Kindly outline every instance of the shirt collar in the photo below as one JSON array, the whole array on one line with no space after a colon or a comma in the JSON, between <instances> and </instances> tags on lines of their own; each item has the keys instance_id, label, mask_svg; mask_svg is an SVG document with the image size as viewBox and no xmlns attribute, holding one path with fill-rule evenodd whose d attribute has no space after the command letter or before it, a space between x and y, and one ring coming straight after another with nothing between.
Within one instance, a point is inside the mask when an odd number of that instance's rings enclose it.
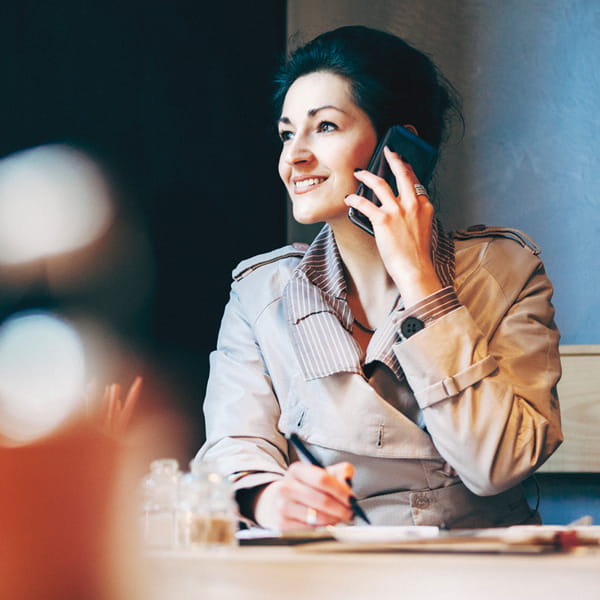
<instances>
[{"instance_id":1,"label":"shirt collar","mask_svg":"<svg viewBox=\"0 0 600 600\"><path fill-rule=\"evenodd\" d=\"M353 316L347 302L347 286L342 263L332 230L326 224L316 237L292 275L283 292L283 300L297 356L307 379L319 378L338 372L362 373L360 348L352 336ZM432 255L436 272L443 286L452 285L455 271L453 241L445 232L438 221L434 219L432 234ZM367 360L380 360L389 366L400 379L404 375L391 347L397 340L395 321L388 323L374 335L367 354Z\"/></svg>"}]
</instances>

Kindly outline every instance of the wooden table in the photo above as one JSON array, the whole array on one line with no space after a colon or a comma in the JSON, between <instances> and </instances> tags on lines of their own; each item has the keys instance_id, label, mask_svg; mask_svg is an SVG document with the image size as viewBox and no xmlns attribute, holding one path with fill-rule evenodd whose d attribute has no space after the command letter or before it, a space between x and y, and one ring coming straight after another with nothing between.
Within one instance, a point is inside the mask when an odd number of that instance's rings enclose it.
<instances>
[{"instance_id":1,"label":"wooden table","mask_svg":"<svg viewBox=\"0 0 600 600\"><path fill-rule=\"evenodd\" d=\"M167 552L148 557L147 571L151 579L151 600L243 600L300 599L347 600L351 599L398 600L434 599L439 600L521 600L600 600L600 549L577 549L568 553L556 553L540 555L519 555L394 552L321 552L318 545L307 546L277 547L244 546L223 552L200 551L194 554Z\"/></svg>"}]
</instances>

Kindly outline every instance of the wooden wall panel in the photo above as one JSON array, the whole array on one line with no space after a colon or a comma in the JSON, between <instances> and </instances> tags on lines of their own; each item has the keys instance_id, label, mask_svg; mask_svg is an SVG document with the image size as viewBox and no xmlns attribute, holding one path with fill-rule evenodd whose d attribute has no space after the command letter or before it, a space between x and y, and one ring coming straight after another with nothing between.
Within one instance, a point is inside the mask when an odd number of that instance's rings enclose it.
<instances>
[{"instance_id":1,"label":"wooden wall panel","mask_svg":"<svg viewBox=\"0 0 600 600\"><path fill-rule=\"evenodd\" d=\"M546 472L585 473L600 472L600 345L567 345L561 347L563 374L558 387L565 441L541 469Z\"/></svg>"}]
</instances>

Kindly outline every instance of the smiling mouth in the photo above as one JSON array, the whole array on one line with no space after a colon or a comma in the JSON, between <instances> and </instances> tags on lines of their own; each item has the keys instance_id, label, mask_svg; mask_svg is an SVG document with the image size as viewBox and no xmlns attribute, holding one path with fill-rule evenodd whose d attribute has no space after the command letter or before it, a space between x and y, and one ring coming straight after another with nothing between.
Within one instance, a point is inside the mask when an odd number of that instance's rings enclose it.
<instances>
[{"instance_id":1,"label":"smiling mouth","mask_svg":"<svg viewBox=\"0 0 600 600\"><path fill-rule=\"evenodd\" d=\"M299 192L305 191L325 181L328 178L322 177L313 177L297 181L294 182L294 191Z\"/></svg>"}]
</instances>

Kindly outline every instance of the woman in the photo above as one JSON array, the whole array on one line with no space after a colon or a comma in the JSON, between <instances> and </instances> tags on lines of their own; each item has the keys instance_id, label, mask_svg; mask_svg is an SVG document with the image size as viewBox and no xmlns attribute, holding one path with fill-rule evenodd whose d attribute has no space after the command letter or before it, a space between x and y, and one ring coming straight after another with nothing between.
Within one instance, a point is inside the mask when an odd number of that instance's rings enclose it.
<instances>
[{"instance_id":1,"label":"woman","mask_svg":"<svg viewBox=\"0 0 600 600\"><path fill-rule=\"evenodd\" d=\"M380 137L393 124L403 125L437 148L445 136L445 123L456 108L449 88L428 58L395 36L362 27L346 27L322 35L295 52L282 70L275 99L282 147L278 171L292 201L294 217L301 223L327 223L307 251L291 246L245 261L235 271L230 300L225 310L216 351L211 356L211 369L205 405L207 440L198 457L213 460L234 480L242 514L260 525L282 530L333 524L351 519L350 496L355 495L373 524L412 524L477 527L539 522L536 511L530 509L519 485L555 450L562 440L556 386L560 373L557 332L550 301L552 290L534 246L520 232L482 228L448 237L434 217L434 208L411 167L392 151L385 154L397 182L398 196L381 178L364 170ZM295 431L327 469L300 462L284 437ZM349 206L365 214L373 222L373 237L348 220ZM354 193L359 182L372 189L382 203L379 207Z\"/></svg>"}]
</instances>

